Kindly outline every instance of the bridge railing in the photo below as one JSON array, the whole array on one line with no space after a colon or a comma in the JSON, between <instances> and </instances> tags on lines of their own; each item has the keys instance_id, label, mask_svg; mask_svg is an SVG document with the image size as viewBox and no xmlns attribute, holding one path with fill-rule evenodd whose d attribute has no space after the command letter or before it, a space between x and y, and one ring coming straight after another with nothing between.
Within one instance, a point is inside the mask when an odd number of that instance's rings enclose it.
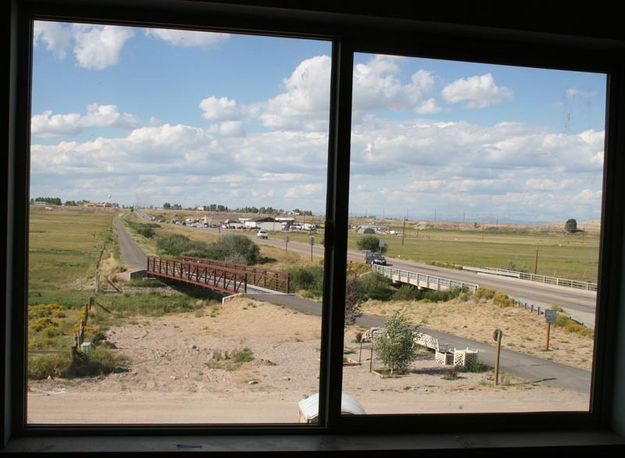
<instances>
[{"instance_id":1,"label":"bridge railing","mask_svg":"<svg viewBox=\"0 0 625 458\"><path fill-rule=\"evenodd\" d=\"M203 258L183 256L178 259L204 265L223 267L246 273L248 284L266 288L276 291L289 293L290 283L289 274L286 272L272 270L238 263L233 263Z\"/></svg>"},{"instance_id":2,"label":"bridge railing","mask_svg":"<svg viewBox=\"0 0 625 458\"><path fill-rule=\"evenodd\" d=\"M247 273L226 267L205 265L186 260L175 259L175 260L161 258L148 255L146 272L149 276L153 276L171 279L199 286L203 286L216 291L227 293L247 292Z\"/></svg>"},{"instance_id":3,"label":"bridge railing","mask_svg":"<svg viewBox=\"0 0 625 458\"><path fill-rule=\"evenodd\" d=\"M430 289L440 290L445 289L460 288L464 288L474 292L480 286L476 284L427 274L399 269L389 266L377 265L373 264L373 271L377 272L387 277L404 283L408 283L424 287Z\"/></svg>"},{"instance_id":4,"label":"bridge railing","mask_svg":"<svg viewBox=\"0 0 625 458\"><path fill-rule=\"evenodd\" d=\"M597 291L597 283L588 282L541 275L505 269L488 267L477 267L463 266L463 270L506 276L548 284L590 291Z\"/></svg>"}]
</instances>

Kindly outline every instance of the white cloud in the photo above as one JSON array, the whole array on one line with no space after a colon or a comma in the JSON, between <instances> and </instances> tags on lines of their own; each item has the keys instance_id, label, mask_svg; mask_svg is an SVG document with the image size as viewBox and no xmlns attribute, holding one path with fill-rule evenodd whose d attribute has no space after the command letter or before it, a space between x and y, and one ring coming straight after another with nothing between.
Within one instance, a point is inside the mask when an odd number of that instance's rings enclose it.
<instances>
[{"instance_id":1,"label":"white cloud","mask_svg":"<svg viewBox=\"0 0 625 458\"><path fill-rule=\"evenodd\" d=\"M53 53L56 58L63 59L66 55L68 47L71 45L72 35L69 28L63 26L59 23L44 21L35 21L34 26L34 46L36 47L40 41L44 42L47 50Z\"/></svg>"},{"instance_id":2,"label":"white cloud","mask_svg":"<svg viewBox=\"0 0 625 458\"><path fill-rule=\"evenodd\" d=\"M397 57L376 55L369 62L356 65L354 69L353 98L354 111L368 111L384 109L404 110L408 109L427 114L431 113L436 103L433 98L427 105L416 106L422 97L434 88L434 77L430 72L423 70L416 71L411 77L410 83L404 85L399 78L400 68L398 64L402 59Z\"/></svg>"},{"instance_id":3,"label":"white cloud","mask_svg":"<svg viewBox=\"0 0 625 458\"><path fill-rule=\"evenodd\" d=\"M240 137L245 136L245 131L243 125L241 121L225 121L220 123L212 125L208 127L208 131L213 134L215 134L226 137Z\"/></svg>"},{"instance_id":4,"label":"white cloud","mask_svg":"<svg viewBox=\"0 0 625 458\"><path fill-rule=\"evenodd\" d=\"M323 187L319 184L314 184L308 183L288 188L284 196L288 199L298 199L303 197L312 195L319 192Z\"/></svg>"},{"instance_id":5,"label":"white cloud","mask_svg":"<svg viewBox=\"0 0 625 458\"><path fill-rule=\"evenodd\" d=\"M526 221L550 220L562 217L580 204L579 211L591 219L596 217L601 207L601 189L603 132L587 131L577 134L562 134L520 123L503 123L484 127L465 122L430 122L423 120L402 121L371 118L362 124L354 126L352 131L350 208L355 214L368 213L404 214L408 208L412 216L431 217L437 208L440 217L462 218L469 208L475 214L505 217ZM593 193L578 193L587 188Z\"/></svg>"},{"instance_id":6,"label":"white cloud","mask_svg":"<svg viewBox=\"0 0 625 458\"><path fill-rule=\"evenodd\" d=\"M429 98L429 99L421 103L415 110L416 113L421 114L435 114L441 112L442 110L438 105L434 98Z\"/></svg>"},{"instance_id":7,"label":"white cloud","mask_svg":"<svg viewBox=\"0 0 625 458\"><path fill-rule=\"evenodd\" d=\"M330 85L330 74L331 60L329 56L321 55L302 61L288 78L283 81L285 91L257 107L260 114L260 121L268 128L288 129L327 130L329 111Z\"/></svg>"},{"instance_id":8,"label":"white cloud","mask_svg":"<svg viewBox=\"0 0 625 458\"><path fill-rule=\"evenodd\" d=\"M325 204L324 188L326 175L327 135L314 132L255 132L246 137L227 136L212 125L202 128L180 125L164 124L160 126L137 128L124 137L103 138L82 142L61 142L55 145L32 144L32 165L33 183L45 183L49 178L57 182L59 192L88 177L128 177L128 181L115 190L117 195L131 196L136 192L153 202L172 201L167 190L178 189L177 200L196 202L199 196L206 200L228 204L285 207L284 197L294 185L311 184L300 188L302 194L297 200L299 207L321 211ZM46 189L42 185L37 185L40 193Z\"/></svg>"},{"instance_id":9,"label":"white cloud","mask_svg":"<svg viewBox=\"0 0 625 458\"><path fill-rule=\"evenodd\" d=\"M76 135L81 132L83 128L96 127L105 127L132 128L138 126L138 120L134 115L127 113L120 113L116 105L100 105L93 103L88 105L86 114L82 115L78 113L56 114L49 110L43 112L43 113L35 115L31 118L31 134L45 138L47 137Z\"/></svg>"},{"instance_id":10,"label":"white cloud","mask_svg":"<svg viewBox=\"0 0 625 458\"><path fill-rule=\"evenodd\" d=\"M97 70L101 70L117 63L122 49L126 41L133 36L133 31L129 28L117 26L83 25L74 24L72 27L73 36L75 43L74 54L79 65L86 69Z\"/></svg>"},{"instance_id":11,"label":"white cloud","mask_svg":"<svg viewBox=\"0 0 625 458\"><path fill-rule=\"evenodd\" d=\"M48 110L40 114L32 116L31 121L31 134L43 137L66 135L76 135L81 131L79 123L81 115L77 113L61 114L53 114L52 111Z\"/></svg>"},{"instance_id":12,"label":"white cloud","mask_svg":"<svg viewBox=\"0 0 625 458\"><path fill-rule=\"evenodd\" d=\"M445 87L442 92L442 94L446 101L453 104L462 103L466 103L466 107L473 109L477 109L484 108L511 100L513 96L512 91L508 88L501 86L497 86L491 72L484 75L458 79Z\"/></svg>"},{"instance_id":13,"label":"white cloud","mask_svg":"<svg viewBox=\"0 0 625 458\"><path fill-rule=\"evenodd\" d=\"M219 33L195 31L190 31L166 29L148 29L144 31L146 36L160 39L168 43L173 46L190 47L212 47L228 39L230 35L226 33Z\"/></svg>"},{"instance_id":14,"label":"white cloud","mask_svg":"<svg viewBox=\"0 0 625 458\"><path fill-rule=\"evenodd\" d=\"M120 113L118 110L116 105L99 105L95 103L87 105L87 114L81 118L80 123L83 127L104 127L109 126L123 128L135 128L138 124L138 120L134 115L127 113Z\"/></svg>"},{"instance_id":15,"label":"white cloud","mask_svg":"<svg viewBox=\"0 0 625 458\"><path fill-rule=\"evenodd\" d=\"M203 113L202 115L205 119L213 121L229 121L242 119L243 111L236 101L225 97L218 98L213 96L204 99L200 102L199 106Z\"/></svg>"},{"instance_id":16,"label":"white cloud","mask_svg":"<svg viewBox=\"0 0 625 458\"><path fill-rule=\"evenodd\" d=\"M581 90L574 88L568 88L565 90L565 94L567 98L573 98L578 97L587 98L594 97L598 95L598 91L587 91Z\"/></svg>"}]
</instances>

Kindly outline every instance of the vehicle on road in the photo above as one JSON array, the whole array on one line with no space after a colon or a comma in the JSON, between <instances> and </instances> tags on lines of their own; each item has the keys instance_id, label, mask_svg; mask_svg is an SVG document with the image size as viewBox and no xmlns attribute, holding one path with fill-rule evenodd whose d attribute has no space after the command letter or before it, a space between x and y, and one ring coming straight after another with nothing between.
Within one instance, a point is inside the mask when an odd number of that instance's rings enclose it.
<instances>
[{"instance_id":1,"label":"vehicle on road","mask_svg":"<svg viewBox=\"0 0 625 458\"><path fill-rule=\"evenodd\" d=\"M268 235L267 231L261 229L257 232L256 237L260 239L268 239Z\"/></svg>"},{"instance_id":2,"label":"vehicle on road","mask_svg":"<svg viewBox=\"0 0 625 458\"><path fill-rule=\"evenodd\" d=\"M367 265L368 264L387 265L387 263L386 259L382 254L373 252L367 252L366 255L365 260Z\"/></svg>"}]
</instances>

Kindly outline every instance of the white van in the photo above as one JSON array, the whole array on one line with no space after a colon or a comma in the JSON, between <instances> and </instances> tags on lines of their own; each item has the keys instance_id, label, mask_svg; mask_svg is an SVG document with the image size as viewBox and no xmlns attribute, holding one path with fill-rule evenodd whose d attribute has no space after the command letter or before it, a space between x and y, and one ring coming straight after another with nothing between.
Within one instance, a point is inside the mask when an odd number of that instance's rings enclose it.
<instances>
[{"instance_id":1,"label":"white van","mask_svg":"<svg viewBox=\"0 0 625 458\"><path fill-rule=\"evenodd\" d=\"M256 237L260 239L268 239L268 234L264 229L263 231L262 229L257 232Z\"/></svg>"}]
</instances>

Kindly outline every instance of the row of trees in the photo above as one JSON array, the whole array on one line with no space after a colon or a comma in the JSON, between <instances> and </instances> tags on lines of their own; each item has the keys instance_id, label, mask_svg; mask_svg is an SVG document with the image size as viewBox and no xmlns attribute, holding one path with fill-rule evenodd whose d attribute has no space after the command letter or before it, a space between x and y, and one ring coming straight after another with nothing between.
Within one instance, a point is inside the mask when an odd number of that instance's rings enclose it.
<instances>
[{"instance_id":1,"label":"row of trees","mask_svg":"<svg viewBox=\"0 0 625 458\"><path fill-rule=\"evenodd\" d=\"M31 199L31 203L39 202L46 203L52 205L62 205L62 200L58 197L38 197L34 199Z\"/></svg>"},{"instance_id":2,"label":"row of trees","mask_svg":"<svg viewBox=\"0 0 625 458\"><path fill-rule=\"evenodd\" d=\"M203 211L210 212L222 212L245 213L251 213L269 215L278 215L288 213L283 209L279 209L271 207L264 207L247 206L234 209L230 209L228 206L220 204L211 204L202 206ZM179 210L183 210L182 204L166 202L163 205L163 209L170 210L168 209ZM306 210L295 209L291 211L292 214L309 216L313 215L312 211ZM191 210L195 208L187 208Z\"/></svg>"}]
</instances>

